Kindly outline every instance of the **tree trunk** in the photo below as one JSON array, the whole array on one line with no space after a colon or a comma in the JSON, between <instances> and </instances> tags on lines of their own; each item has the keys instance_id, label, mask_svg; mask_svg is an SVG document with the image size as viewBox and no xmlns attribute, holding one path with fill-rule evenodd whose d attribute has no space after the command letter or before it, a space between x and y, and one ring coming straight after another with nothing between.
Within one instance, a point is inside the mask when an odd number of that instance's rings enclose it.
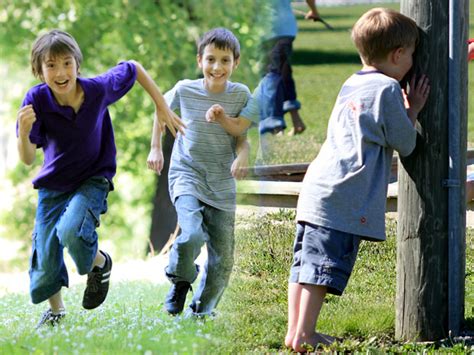
<instances>
[{"instance_id":1,"label":"tree trunk","mask_svg":"<svg viewBox=\"0 0 474 355\"><path fill-rule=\"evenodd\" d=\"M174 137L167 128L163 141L164 166L158 181L155 196L153 200L153 207L150 237L150 249L152 248L155 253L157 253L161 250L175 230L177 223L177 217L176 212L169 195L168 184L168 176L170 159L174 141Z\"/></svg>"},{"instance_id":2,"label":"tree trunk","mask_svg":"<svg viewBox=\"0 0 474 355\"><path fill-rule=\"evenodd\" d=\"M466 60L467 0L459 0L465 12L461 21L461 36L454 39L454 44L461 52L461 119L459 139L461 152L457 172L459 178L455 181L450 180L448 142L448 133L451 128L448 124L448 113L449 16L449 1L429 0L401 0L401 12L416 20L422 31L422 36L415 60L415 70L428 74L431 84L431 91L429 99L418 119L420 123L420 133L415 151L408 157L400 159L403 166L399 170L397 253L396 337L405 340L437 340L448 336L450 322L450 315L457 314L459 320L463 318L463 299L461 309L449 309L449 287L459 288L463 298L464 287L464 277L460 285L449 284L449 267L448 202L448 189L457 189L460 194L458 224L463 236L465 229L465 199L464 195L467 120L467 69ZM464 276L464 260L459 260L456 271Z\"/></svg>"}]
</instances>

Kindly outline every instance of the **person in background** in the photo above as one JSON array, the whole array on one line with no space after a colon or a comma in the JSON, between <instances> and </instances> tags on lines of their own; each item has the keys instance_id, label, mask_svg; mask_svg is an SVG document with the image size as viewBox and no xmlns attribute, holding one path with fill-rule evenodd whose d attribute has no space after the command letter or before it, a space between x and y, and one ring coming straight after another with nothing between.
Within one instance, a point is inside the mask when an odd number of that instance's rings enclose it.
<instances>
[{"instance_id":1,"label":"person in background","mask_svg":"<svg viewBox=\"0 0 474 355\"><path fill-rule=\"evenodd\" d=\"M299 113L302 104L297 100L296 86L292 74L291 59L293 48L293 43L297 34L297 23L292 9L290 0L271 0L270 5L270 30L262 45L265 56L264 64L266 73L262 79L260 87L261 109L261 120L259 128L261 134L269 133L276 134L281 134L286 127L284 113L290 112L293 127L288 135L302 134L306 127ZM315 0L305 0L310 9L304 18L313 20L320 18L316 7Z\"/></svg>"}]
</instances>

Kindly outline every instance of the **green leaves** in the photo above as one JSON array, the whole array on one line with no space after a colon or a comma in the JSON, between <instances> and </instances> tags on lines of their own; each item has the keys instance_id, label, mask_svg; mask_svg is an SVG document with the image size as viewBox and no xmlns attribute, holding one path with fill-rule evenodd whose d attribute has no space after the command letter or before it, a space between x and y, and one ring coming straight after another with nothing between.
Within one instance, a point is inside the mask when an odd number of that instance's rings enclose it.
<instances>
[{"instance_id":1,"label":"green leaves","mask_svg":"<svg viewBox=\"0 0 474 355\"><path fill-rule=\"evenodd\" d=\"M179 79L196 79L200 74L196 61L196 42L205 31L217 26L230 28L241 41L241 62L231 80L246 83L253 90L258 80L259 43L266 14L263 10L264 0L242 0L238 1L222 0L59 0L3 0L0 9L0 64L18 71L22 79L23 93L36 82L30 73L29 60L31 46L37 36L54 28L65 30L73 35L81 48L84 59L81 69L81 76L90 77L101 73L123 60L135 59L142 64L163 92L171 88ZM118 169L117 180L124 174L133 182L126 186L127 191L117 191L114 195L115 213L120 213L103 225L106 233L110 229L114 231L114 240L130 240L130 232L137 227L131 224L136 210L130 211L132 206L147 206L155 189L156 181L146 168L146 161L151 137L154 105L137 83L134 89L117 103L110 107L113 122L118 153ZM29 238L29 229L22 226L33 224L34 216L32 212L21 215L21 219L8 218L8 234L20 236L27 242ZM28 184L34 172L30 169L16 183L23 181ZM141 214L140 218L143 225L149 225L149 217ZM18 206L26 203L18 198ZM16 110L19 104L14 104L12 110ZM10 117L16 117L16 112L12 112ZM37 157L40 164L42 157Z\"/></svg>"}]
</instances>

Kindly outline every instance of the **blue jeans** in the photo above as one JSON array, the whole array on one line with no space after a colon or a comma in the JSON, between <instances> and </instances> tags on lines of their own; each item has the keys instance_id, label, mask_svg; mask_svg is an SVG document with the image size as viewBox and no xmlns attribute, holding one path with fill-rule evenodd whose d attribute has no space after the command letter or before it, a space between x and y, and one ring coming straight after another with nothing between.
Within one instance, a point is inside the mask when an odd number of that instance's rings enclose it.
<instances>
[{"instance_id":1,"label":"blue jeans","mask_svg":"<svg viewBox=\"0 0 474 355\"><path fill-rule=\"evenodd\" d=\"M42 188L38 192L38 205L32 239L32 252L30 260L30 293L32 302L36 304L48 299L55 294L64 286L68 287L68 275L63 256L63 250L65 246L76 265L79 274L83 275L91 271L93 263L98 247L98 237L96 230L100 223L100 214L107 212L107 204L106 200L109 189L109 181L102 177L94 177L87 180L76 190L72 192L63 192Z\"/></svg>"},{"instance_id":2,"label":"blue jeans","mask_svg":"<svg viewBox=\"0 0 474 355\"><path fill-rule=\"evenodd\" d=\"M206 244L208 256L198 288L194 293L190 307L193 313L199 315L209 315L217 305L229 281L234 261L234 231L235 213L220 210L203 203L193 196L189 195L183 195L176 198L175 205L181 231L172 247L169 258L169 264L165 269L167 277L174 283L181 281L193 283L198 275L198 268L195 262L201 251L202 246Z\"/></svg>"},{"instance_id":3,"label":"blue jeans","mask_svg":"<svg viewBox=\"0 0 474 355\"><path fill-rule=\"evenodd\" d=\"M267 41L263 45L263 49L266 53L266 75L262 78L259 88L259 92L261 112L261 119L258 131L262 134L276 130L285 129L286 125L284 119L284 114L291 110L300 109L301 105L297 98L295 83L292 74L291 61L293 37L281 37Z\"/></svg>"}]
</instances>

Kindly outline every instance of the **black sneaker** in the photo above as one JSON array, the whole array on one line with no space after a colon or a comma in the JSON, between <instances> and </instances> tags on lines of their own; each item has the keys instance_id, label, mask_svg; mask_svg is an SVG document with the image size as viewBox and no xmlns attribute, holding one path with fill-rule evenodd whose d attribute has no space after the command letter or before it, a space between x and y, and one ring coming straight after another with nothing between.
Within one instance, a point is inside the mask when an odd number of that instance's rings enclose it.
<instances>
[{"instance_id":1,"label":"black sneaker","mask_svg":"<svg viewBox=\"0 0 474 355\"><path fill-rule=\"evenodd\" d=\"M110 280L110 276L112 267L112 259L106 252L100 251L104 255L106 260L102 269L96 266L88 273L87 278L87 286L84 292L83 300L81 305L86 309L92 309L96 308L102 304L105 300L108 292Z\"/></svg>"},{"instance_id":2,"label":"black sneaker","mask_svg":"<svg viewBox=\"0 0 474 355\"><path fill-rule=\"evenodd\" d=\"M164 305L167 312L173 315L177 315L183 311L187 293L191 288L191 283L184 281L180 281L176 283L173 283L166 297Z\"/></svg>"},{"instance_id":3,"label":"black sneaker","mask_svg":"<svg viewBox=\"0 0 474 355\"><path fill-rule=\"evenodd\" d=\"M65 317L66 313L64 309L62 309L57 313L53 313L52 309L49 309L43 313L36 327L36 329L40 328L41 326L46 325L53 327L59 324L61 320Z\"/></svg>"}]
</instances>

